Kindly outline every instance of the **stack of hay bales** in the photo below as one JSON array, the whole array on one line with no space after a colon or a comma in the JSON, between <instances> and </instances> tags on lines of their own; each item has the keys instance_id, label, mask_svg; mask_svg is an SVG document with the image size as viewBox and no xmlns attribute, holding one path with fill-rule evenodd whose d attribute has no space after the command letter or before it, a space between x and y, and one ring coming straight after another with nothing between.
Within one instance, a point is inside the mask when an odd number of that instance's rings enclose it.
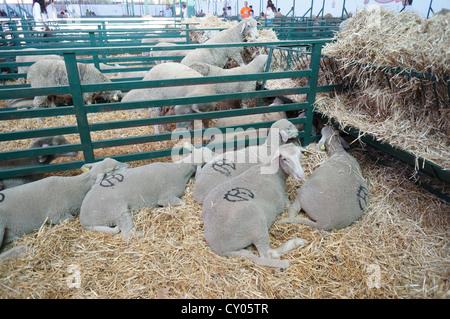
<instances>
[{"instance_id":1,"label":"stack of hay bales","mask_svg":"<svg viewBox=\"0 0 450 319\"><path fill-rule=\"evenodd\" d=\"M335 36L335 41L325 46L323 50L324 55L331 57L335 60L346 82L350 89L342 95L331 100L319 99L317 105L319 111L343 123L354 126L365 132L370 133L380 140L385 141L411 151L448 168L450 126L449 97L447 87L450 74L450 55L447 47L450 42L450 14L436 15L426 20L411 12L395 13L376 7L360 11L355 17L347 19L346 26Z\"/></svg>"}]
</instances>

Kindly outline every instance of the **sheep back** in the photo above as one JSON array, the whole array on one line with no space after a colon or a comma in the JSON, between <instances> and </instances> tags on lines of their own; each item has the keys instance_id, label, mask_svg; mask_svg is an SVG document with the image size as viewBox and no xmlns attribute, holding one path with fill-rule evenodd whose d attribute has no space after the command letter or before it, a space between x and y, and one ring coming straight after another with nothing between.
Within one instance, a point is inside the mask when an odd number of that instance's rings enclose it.
<instances>
[{"instance_id":1,"label":"sheep back","mask_svg":"<svg viewBox=\"0 0 450 319\"><path fill-rule=\"evenodd\" d=\"M27 77L27 79L32 87L63 86L69 85L65 62L61 60L39 60L30 67ZM111 81L97 69L96 69L94 65L79 63L77 65L81 84L98 83L108 83ZM83 99L86 104L92 104L96 98L101 98L108 101L117 96L117 101L122 94L120 91L102 91L100 92L91 92L83 94ZM47 106L56 106L54 105L50 105L48 99L36 99L35 96L34 107Z\"/></svg>"},{"instance_id":2,"label":"sheep back","mask_svg":"<svg viewBox=\"0 0 450 319\"><path fill-rule=\"evenodd\" d=\"M134 89L129 92L123 97L122 102L126 102L147 100L166 99L181 97L199 96L206 95L212 95L216 94L214 86L210 84L204 84L202 85L190 85L176 86L164 88L160 88ZM186 66L179 63L167 62L169 63L159 64L148 71L143 80L159 80L185 78L202 77L202 75L196 71ZM215 109L215 103L205 103L199 105L200 111L207 111Z\"/></svg>"},{"instance_id":3,"label":"sheep back","mask_svg":"<svg viewBox=\"0 0 450 319\"><path fill-rule=\"evenodd\" d=\"M367 184L361 174L359 165L355 158L345 152L341 152L333 155L317 168L306 182L300 187L295 201L299 201L302 208L310 218L316 221L320 228L328 230L336 228L343 228L350 225L364 214L365 210L369 203L370 197Z\"/></svg>"},{"instance_id":4,"label":"sheep back","mask_svg":"<svg viewBox=\"0 0 450 319\"><path fill-rule=\"evenodd\" d=\"M183 195L186 183L195 171L195 165L175 163L166 163L158 162L122 171L109 177L97 180L95 184L87 194L82 204L80 214L80 221L83 226L116 226L121 214L125 212L147 207L150 208L168 203L175 198L179 198Z\"/></svg>"},{"instance_id":5,"label":"sheep back","mask_svg":"<svg viewBox=\"0 0 450 319\"><path fill-rule=\"evenodd\" d=\"M240 175L213 188L204 200L202 213L205 227L205 238L208 244L215 253L222 255L227 252L243 249L253 243L254 237L249 233L251 229L266 230L271 226L278 214L283 211L288 201L285 191L285 181L276 174L260 174L261 167L257 164Z\"/></svg>"}]
</instances>

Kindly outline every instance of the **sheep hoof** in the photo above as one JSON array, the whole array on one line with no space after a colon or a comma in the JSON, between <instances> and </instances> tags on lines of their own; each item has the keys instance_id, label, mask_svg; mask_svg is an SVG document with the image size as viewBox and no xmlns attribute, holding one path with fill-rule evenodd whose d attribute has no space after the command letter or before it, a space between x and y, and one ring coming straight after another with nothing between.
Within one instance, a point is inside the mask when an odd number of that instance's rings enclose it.
<instances>
[{"instance_id":1,"label":"sheep hoof","mask_svg":"<svg viewBox=\"0 0 450 319\"><path fill-rule=\"evenodd\" d=\"M0 255L0 261L5 259L8 258L17 258L23 255L27 252L27 248L28 249L26 245L19 245L21 246L14 247L5 252L1 254Z\"/></svg>"}]
</instances>

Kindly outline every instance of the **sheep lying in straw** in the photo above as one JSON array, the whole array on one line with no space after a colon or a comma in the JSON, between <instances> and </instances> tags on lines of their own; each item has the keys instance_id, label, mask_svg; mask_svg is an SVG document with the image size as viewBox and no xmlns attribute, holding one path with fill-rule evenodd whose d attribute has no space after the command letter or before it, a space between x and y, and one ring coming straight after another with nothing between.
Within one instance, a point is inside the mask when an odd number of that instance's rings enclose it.
<instances>
[{"instance_id":1,"label":"sheep lying in straw","mask_svg":"<svg viewBox=\"0 0 450 319\"><path fill-rule=\"evenodd\" d=\"M83 200L86 194L92 187L98 176L108 176L118 172L128 167L128 165L109 158L107 158L100 162L92 164L85 164L81 169L86 172L76 176L68 177L54 176L19 186L4 190L0 192L0 248L14 239L37 229L45 222L53 224L57 224L65 220L72 220L74 216L78 214ZM14 248L5 255L0 255L0 261L4 257L10 257L24 252L24 247L19 246ZM17 250L17 254L13 253Z\"/></svg>"},{"instance_id":2,"label":"sheep lying in straw","mask_svg":"<svg viewBox=\"0 0 450 319\"><path fill-rule=\"evenodd\" d=\"M269 131L269 135L266 140L262 145L255 145L236 151L229 151L215 157L210 161L197 173L193 191L194 200L201 204L209 192L213 187L222 183L242 173L253 166L268 161L273 151L277 149L280 145L286 143L289 139L298 137L298 129L288 120L283 119L273 123Z\"/></svg>"},{"instance_id":3,"label":"sheep lying in straw","mask_svg":"<svg viewBox=\"0 0 450 319\"><path fill-rule=\"evenodd\" d=\"M242 57L242 53L244 52L244 47L225 47L223 48L199 48L187 54L181 63L189 66L190 65L195 62L201 62L223 68L227 63L229 59L235 60L240 66L245 64ZM235 43L243 42L246 37L249 36L254 38L258 36L257 23L255 19L249 18L244 18L239 24L226 30L220 32L212 38L205 42L204 44Z\"/></svg>"},{"instance_id":4,"label":"sheep lying in straw","mask_svg":"<svg viewBox=\"0 0 450 319\"><path fill-rule=\"evenodd\" d=\"M67 153L54 154L46 155L42 155L34 157L13 159L9 160L0 160L0 170L32 166L43 165L50 164L55 158L69 156L73 157L77 155L77 152L69 152ZM38 174L34 174L0 180L0 190L28 183L43 178L43 173ZM33 140L29 148L37 148L70 144L68 140L63 136L58 135L58 136L43 137Z\"/></svg>"},{"instance_id":5,"label":"sheep lying in straw","mask_svg":"<svg viewBox=\"0 0 450 319\"><path fill-rule=\"evenodd\" d=\"M189 85L175 86L164 88L159 87L142 89L134 89L130 91L123 97L122 102L142 101L147 100L169 99L183 97L192 97L210 95L216 94L214 86L210 84L202 84L200 85ZM143 80L157 80L203 77L201 74L187 66L178 63L168 62L169 63L159 64L148 71ZM216 107L216 102L211 102L207 103L199 103L180 105L175 105L174 110L176 115L201 112L213 111ZM157 117L162 116L161 107L154 107L149 109L149 117ZM158 127L155 125L155 132L159 132ZM178 123L176 127L180 127L184 124Z\"/></svg>"},{"instance_id":6,"label":"sheep lying in straw","mask_svg":"<svg viewBox=\"0 0 450 319\"><path fill-rule=\"evenodd\" d=\"M121 231L124 238L129 237L135 228L132 218L132 211L141 208L182 204L183 202L180 198L184 192L186 184L196 170L196 168L212 158L213 154L207 147L198 149L191 147L192 153L183 159L174 163L158 162L126 170L108 177L99 179L86 196L81 207L80 220L83 227L88 230L105 232L111 234L116 234Z\"/></svg>"},{"instance_id":7,"label":"sheep lying in straw","mask_svg":"<svg viewBox=\"0 0 450 319\"><path fill-rule=\"evenodd\" d=\"M64 86L69 84L65 63L64 61L56 60L39 60L30 67L27 77L27 79L33 88L43 87ZM81 84L96 83L110 83L109 79L91 64L78 63L77 66ZM98 100L102 101L115 102L119 101L122 96L122 91L101 91L99 92L95 92L83 93L83 100L85 104L90 104L94 103ZM55 98L54 94L47 96L35 96L34 99L33 104L35 108L46 107L56 107ZM69 100L72 98L66 98Z\"/></svg>"},{"instance_id":8,"label":"sheep lying in straw","mask_svg":"<svg viewBox=\"0 0 450 319\"><path fill-rule=\"evenodd\" d=\"M305 240L297 238L290 240L276 249L271 249L268 229L278 215L283 212L289 201L285 191L287 177L292 174L295 179L300 180L304 178L304 173L299 160L301 149L292 144L281 145L275 154L268 162L252 167L240 175L213 188L204 201L202 213L203 213L205 237L208 244L215 253L226 257L235 256L246 257L258 264L271 267L285 268L289 267L289 262L275 259L294 248L305 245ZM259 256L245 249L252 244L257 248Z\"/></svg>"},{"instance_id":9,"label":"sheep lying in straw","mask_svg":"<svg viewBox=\"0 0 450 319\"><path fill-rule=\"evenodd\" d=\"M269 55L257 55L249 64L239 67L228 69L224 69L201 62L196 62L190 65L190 67L205 76L217 76L236 75L240 75L264 72L266 64ZM234 93L255 91L257 81L246 81L244 82L239 82L217 83L214 85L218 94ZM242 99L242 108L248 108L249 99Z\"/></svg>"},{"instance_id":10,"label":"sheep lying in straw","mask_svg":"<svg viewBox=\"0 0 450 319\"><path fill-rule=\"evenodd\" d=\"M287 223L301 223L313 227L327 230L347 227L363 215L370 199L367 183L361 174L359 163L350 155L344 150L343 145L348 147L348 144L339 136L339 132L330 126L324 126L321 131L322 137L318 144L319 148L326 151L329 158L317 168L305 183L301 186L295 199L289 210L289 217L279 221ZM296 217L296 214L302 209L311 219Z\"/></svg>"}]
</instances>

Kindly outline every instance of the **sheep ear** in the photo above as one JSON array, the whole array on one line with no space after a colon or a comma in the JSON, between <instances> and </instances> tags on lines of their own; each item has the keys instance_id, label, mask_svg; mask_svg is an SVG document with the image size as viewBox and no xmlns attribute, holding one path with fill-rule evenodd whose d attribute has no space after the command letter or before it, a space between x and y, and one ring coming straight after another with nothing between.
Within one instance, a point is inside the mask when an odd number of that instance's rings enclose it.
<instances>
[{"instance_id":1,"label":"sheep ear","mask_svg":"<svg viewBox=\"0 0 450 319\"><path fill-rule=\"evenodd\" d=\"M347 149L350 148L350 147L347 141L341 137L340 136L340 141L342 146Z\"/></svg>"},{"instance_id":2,"label":"sheep ear","mask_svg":"<svg viewBox=\"0 0 450 319\"><path fill-rule=\"evenodd\" d=\"M248 25L248 22L246 22L242 24L241 33L242 34L245 30Z\"/></svg>"},{"instance_id":3,"label":"sheep ear","mask_svg":"<svg viewBox=\"0 0 450 319\"><path fill-rule=\"evenodd\" d=\"M313 153L312 152L305 149L306 148L298 147L299 150L303 155L308 156L313 155Z\"/></svg>"},{"instance_id":4,"label":"sheep ear","mask_svg":"<svg viewBox=\"0 0 450 319\"><path fill-rule=\"evenodd\" d=\"M280 130L280 134L279 132L281 138L283 142L287 142L287 141L289 138L288 133L284 130Z\"/></svg>"},{"instance_id":5,"label":"sheep ear","mask_svg":"<svg viewBox=\"0 0 450 319\"><path fill-rule=\"evenodd\" d=\"M81 167L82 172L87 172L92 168L92 164L86 164Z\"/></svg>"},{"instance_id":6,"label":"sheep ear","mask_svg":"<svg viewBox=\"0 0 450 319\"><path fill-rule=\"evenodd\" d=\"M42 155L44 156L38 156L38 159L39 163L43 163L47 160L48 156L46 155Z\"/></svg>"}]
</instances>

